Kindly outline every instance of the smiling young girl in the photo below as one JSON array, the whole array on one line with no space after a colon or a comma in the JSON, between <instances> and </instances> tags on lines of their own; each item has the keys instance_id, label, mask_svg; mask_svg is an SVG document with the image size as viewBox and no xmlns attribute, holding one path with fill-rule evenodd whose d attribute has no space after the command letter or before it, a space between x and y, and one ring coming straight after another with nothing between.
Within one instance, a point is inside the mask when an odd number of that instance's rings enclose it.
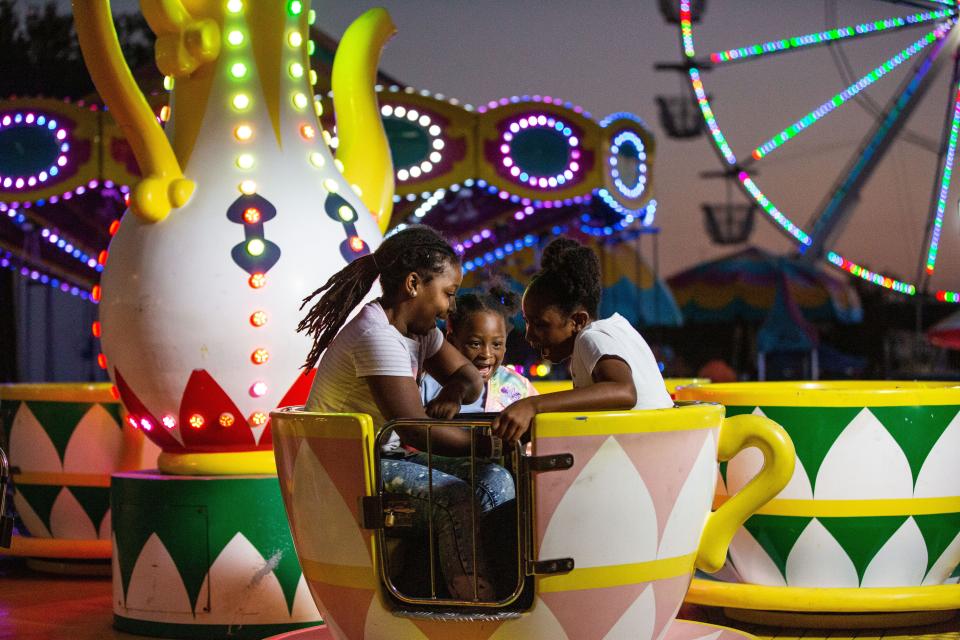
<instances>
[{"instance_id":1,"label":"smiling young girl","mask_svg":"<svg viewBox=\"0 0 960 640\"><path fill-rule=\"evenodd\" d=\"M455 310L447 316L447 340L477 368L484 383L484 389L477 401L459 407L460 413L487 412L497 412L516 401L537 394L531 383L523 376L503 366L508 331L511 326L510 318L517 312L519 299L517 294L495 284L488 291L464 294L457 297ZM432 412L432 402L441 389L440 384L428 375L424 379L421 389L423 400L428 406L428 413Z\"/></svg>"},{"instance_id":2,"label":"smiling young girl","mask_svg":"<svg viewBox=\"0 0 960 640\"><path fill-rule=\"evenodd\" d=\"M493 423L494 434L513 442L527 431L537 413L665 408L673 406L654 356L643 338L626 319L615 313L607 319L598 319L601 285L599 261L594 251L569 238L557 238L543 252L540 271L534 276L523 296L522 307L527 327L526 339L546 359L557 363L568 359L575 389L522 399L504 409Z\"/></svg>"},{"instance_id":3,"label":"smiling young girl","mask_svg":"<svg viewBox=\"0 0 960 640\"><path fill-rule=\"evenodd\" d=\"M297 328L315 339L304 367L319 366L305 408L311 411L369 413L376 429L397 418L427 419L427 414L420 398L418 384L426 371L442 384L433 412L443 418L452 418L461 404L475 401L484 387L477 369L443 338L435 322L447 315L462 279L461 263L452 248L431 228L420 226L403 230L386 239L375 252L356 259L303 301L305 305L318 295L322 295ZM481 549L474 558L471 542L472 521L471 502L475 500L480 514L514 498L513 480L507 471L495 464L477 465L478 485L496 488L472 494L468 482L437 468L439 456L435 456L432 477L433 523L447 587L454 598L490 600L494 596ZM417 528L427 531L427 505L431 492L424 454L409 454L402 445L427 451L427 431L418 427L397 427L381 453L381 471L385 491L409 495L416 506ZM432 429L431 445L434 455L458 456L469 454L472 432L454 428ZM344 326L349 313L363 300L379 277L383 296L367 304ZM480 456L499 450L499 442L490 436L477 442ZM479 587L474 594L474 573Z\"/></svg>"}]
</instances>

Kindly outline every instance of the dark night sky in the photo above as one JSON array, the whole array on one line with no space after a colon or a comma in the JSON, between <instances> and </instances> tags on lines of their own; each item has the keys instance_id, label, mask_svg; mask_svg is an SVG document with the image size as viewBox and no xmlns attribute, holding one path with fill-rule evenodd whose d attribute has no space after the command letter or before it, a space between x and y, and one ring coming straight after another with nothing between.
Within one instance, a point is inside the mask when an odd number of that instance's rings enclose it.
<instances>
[{"instance_id":1,"label":"dark night sky","mask_svg":"<svg viewBox=\"0 0 960 640\"><path fill-rule=\"evenodd\" d=\"M700 172L720 167L707 138L674 142L658 128L655 95L680 92L680 77L652 70L655 61L677 61L680 56L676 28L664 23L653 0L627 1L616 0L521 2L517 0L384 0L400 31L383 54L383 69L418 89L427 89L474 104L513 94L550 94L581 104L598 118L615 111L632 111L646 120L659 136L654 176L659 208L661 273L669 274L730 249L712 246L704 231L700 203L725 199L723 182L701 179ZM824 47L716 69L703 77L719 122L739 157L749 157L752 148L846 87L831 53ZM849 258L912 281L920 261L924 225L936 171L935 152L899 139L880 165L835 246ZM804 227L874 121L861 105L850 102L759 164L756 180L782 212ZM837 25L847 25L914 12L880 0L711 0L703 23L696 27L699 53L827 29L827 6L837 4ZM858 78L929 31L922 27L858 41L843 47ZM956 188L951 191L934 287L960 290L960 226ZM910 132L936 146L950 90L948 69L941 72L910 122ZM349 0L314 0L320 27L337 37L367 5ZM767 219L758 219L751 242L780 253L792 245ZM912 59L882 79L870 91L882 106L914 63ZM133 11L138 3L133 0L115 0L114 11Z\"/></svg>"}]
</instances>

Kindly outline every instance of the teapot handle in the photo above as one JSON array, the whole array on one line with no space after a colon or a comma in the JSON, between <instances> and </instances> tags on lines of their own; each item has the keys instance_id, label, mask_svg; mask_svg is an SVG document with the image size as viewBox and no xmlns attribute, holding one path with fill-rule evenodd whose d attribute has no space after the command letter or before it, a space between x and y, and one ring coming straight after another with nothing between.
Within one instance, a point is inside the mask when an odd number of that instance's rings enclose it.
<instances>
[{"instance_id":1,"label":"teapot handle","mask_svg":"<svg viewBox=\"0 0 960 640\"><path fill-rule=\"evenodd\" d=\"M95 85L130 144L144 178L131 191L131 210L146 222L158 222L164 219L173 207L181 207L188 201L196 185L185 178L170 144L124 60L112 18L109 0L73 0L76 29L82 52ZM157 57L161 71L168 75L183 75L219 54L219 27L211 20L193 21L179 0L145 0L143 4L148 21L158 34ZM172 37L180 45L174 48Z\"/></svg>"}]
</instances>

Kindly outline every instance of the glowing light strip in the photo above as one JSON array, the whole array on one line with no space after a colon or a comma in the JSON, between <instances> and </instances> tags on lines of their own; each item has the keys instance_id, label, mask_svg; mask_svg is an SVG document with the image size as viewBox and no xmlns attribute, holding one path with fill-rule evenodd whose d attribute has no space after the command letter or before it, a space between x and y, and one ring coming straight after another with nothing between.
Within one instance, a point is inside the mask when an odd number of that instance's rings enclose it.
<instances>
[{"instance_id":1,"label":"glowing light strip","mask_svg":"<svg viewBox=\"0 0 960 640\"><path fill-rule=\"evenodd\" d=\"M27 267L23 261L17 258L7 251L0 251L0 268L7 268L22 276L49 286L87 301L93 301L89 291L79 286L64 281L41 271Z\"/></svg>"},{"instance_id":2,"label":"glowing light strip","mask_svg":"<svg viewBox=\"0 0 960 640\"><path fill-rule=\"evenodd\" d=\"M943 219L948 197L960 127L960 89L958 89L954 103L954 109L948 146L944 162L937 206L936 217L934 221L925 267L927 274L933 274L937 257L940 237L942 229Z\"/></svg>"},{"instance_id":3,"label":"glowing light strip","mask_svg":"<svg viewBox=\"0 0 960 640\"><path fill-rule=\"evenodd\" d=\"M698 69L694 68L690 68L689 73L691 80L692 86L705 121L709 129L717 147L728 163L732 165L737 163L737 159L725 138L717 123L702 83Z\"/></svg>"},{"instance_id":4,"label":"glowing light strip","mask_svg":"<svg viewBox=\"0 0 960 640\"><path fill-rule=\"evenodd\" d=\"M695 54L692 30L692 19L690 7L690 0L680 0L680 8L679 12L682 44L684 53L688 58L693 58Z\"/></svg>"},{"instance_id":5,"label":"glowing light strip","mask_svg":"<svg viewBox=\"0 0 960 640\"><path fill-rule=\"evenodd\" d=\"M623 216L622 219L611 225L606 225L602 227L594 227L589 225L590 218L589 214L583 214L580 219L579 229L585 234L597 237L604 236L611 236L630 227L633 223L639 220L641 226L649 226L653 223L657 207L657 200L650 200L646 207L635 213L637 214L629 213Z\"/></svg>"},{"instance_id":6,"label":"glowing light strip","mask_svg":"<svg viewBox=\"0 0 960 640\"><path fill-rule=\"evenodd\" d=\"M763 194L746 172L741 171L738 177L743 185L751 195L771 218L789 234L802 244L808 246L811 244L812 240L803 230L792 222L789 218L779 211L775 205Z\"/></svg>"},{"instance_id":7,"label":"glowing light strip","mask_svg":"<svg viewBox=\"0 0 960 640\"><path fill-rule=\"evenodd\" d=\"M827 258L831 263L853 275L872 283L897 292L915 296L916 288L913 284L902 282L864 268L862 266L852 262L834 252L827 252Z\"/></svg>"},{"instance_id":8,"label":"glowing light strip","mask_svg":"<svg viewBox=\"0 0 960 640\"><path fill-rule=\"evenodd\" d=\"M803 35L790 37L717 52L710 54L710 61L714 63L734 62L754 57L796 49L812 45L817 45L844 39L866 36L910 26L914 26L934 20L942 19L954 15L951 9L929 12L923 12L901 17L890 18Z\"/></svg>"},{"instance_id":9,"label":"glowing light strip","mask_svg":"<svg viewBox=\"0 0 960 640\"><path fill-rule=\"evenodd\" d=\"M895 69L930 44L936 41L942 32L939 28L929 33L886 61L810 112L762 144L752 152L753 157L758 160L764 157L851 99L863 90Z\"/></svg>"},{"instance_id":10,"label":"glowing light strip","mask_svg":"<svg viewBox=\"0 0 960 640\"><path fill-rule=\"evenodd\" d=\"M936 299L943 302L954 303L960 303L960 292L957 292L945 290L938 290L936 294Z\"/></svg>"}]
</instances>

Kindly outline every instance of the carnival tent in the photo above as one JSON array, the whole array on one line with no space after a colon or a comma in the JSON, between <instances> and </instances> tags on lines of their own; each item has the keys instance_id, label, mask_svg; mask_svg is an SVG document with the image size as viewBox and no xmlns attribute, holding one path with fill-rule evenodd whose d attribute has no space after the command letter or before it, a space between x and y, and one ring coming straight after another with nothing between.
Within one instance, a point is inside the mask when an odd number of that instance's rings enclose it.
<instances>
[{"instance_id":1,"label":"carnival tent","mask_svg":"<svg viewBox=\"0 0 960 640\"><path fill-rule=\"evenodd\" d=\"M853 286L828 274L813 264L800 259L778 256L753 246L733 254L700 264L666 280L687 322L720 323L738 321L759 322L765 320L774 306L781 278L785 278L787 291L798 306L804 318L810 322L833 321L843 323L861 322L863 314L858 294Z\"/></svg>"}]
</instances>

